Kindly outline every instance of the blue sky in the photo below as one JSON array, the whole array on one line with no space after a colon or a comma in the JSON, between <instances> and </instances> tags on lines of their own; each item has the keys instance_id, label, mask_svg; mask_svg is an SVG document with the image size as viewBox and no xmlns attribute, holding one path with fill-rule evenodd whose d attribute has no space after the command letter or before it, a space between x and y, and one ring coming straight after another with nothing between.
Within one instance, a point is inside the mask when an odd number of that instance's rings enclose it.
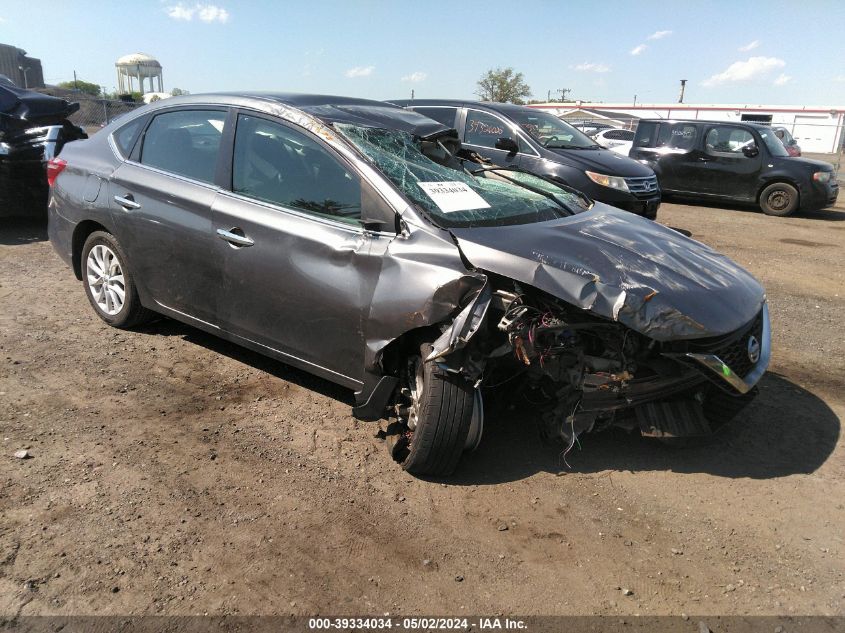
<instances>
[{"instance_id":1,"label":"blue sky","mask_svg":"<svg viewBox=\"0 0 845 633\"><path fill-rule=\"evenodd\" d=\"M521 0L470 2L209 0L197 3L166 0L102 1L0 0L0 42L20 47L42 60L48 84L71 79L75 69L81 78L115 89L114 60L131 52L147 52L163 64L165 89L179 87L195 93L219 90L259 89L340 94L378 99L407 97L414 88L417 97L473 98L477 79L490 67L511 66L523 73L536 98L545 98L550 89L570 88L570 98L615 102L667 102L677 100L679 78L688 79L687 103L845 104L845 2L631 2L576 3Z\"/></svg>"}]
</instances>

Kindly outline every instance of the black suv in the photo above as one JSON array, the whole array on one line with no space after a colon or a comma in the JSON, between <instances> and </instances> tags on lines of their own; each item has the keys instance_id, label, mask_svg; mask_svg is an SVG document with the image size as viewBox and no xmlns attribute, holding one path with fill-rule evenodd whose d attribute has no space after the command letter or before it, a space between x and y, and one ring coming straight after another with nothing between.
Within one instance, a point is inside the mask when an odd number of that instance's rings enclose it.
<instances>
[{"instance_id":1,"label":"black suv","mask_svg":"<svg viewBox=\"0 0 845 633\"><path fill-rule=\"evenodd\" d=\"M513 166L557 181L579 190L595 200L654 219L661 200L657 179L651 169L601 146L574 127L551 114L535 108L501 103L446 100L392 100L391 103L416 111L458 131L462 145L501 166Z\"/></svg>"},{"instance_id":2,"label":"black suv","mask_svg":"<svg viewBox=\"0 0 845 633\"><path fill-rule=\"evenodd\" d=\"M771 127L757 124L711 121L641 120L629 156L654 169L664 193L703 199L718 199L757 204L767 215L786 216L797 210L821 209L834 203L838 194L836 175L831 164L804 158L790 157Z\"/></svg>"}]
</instances>

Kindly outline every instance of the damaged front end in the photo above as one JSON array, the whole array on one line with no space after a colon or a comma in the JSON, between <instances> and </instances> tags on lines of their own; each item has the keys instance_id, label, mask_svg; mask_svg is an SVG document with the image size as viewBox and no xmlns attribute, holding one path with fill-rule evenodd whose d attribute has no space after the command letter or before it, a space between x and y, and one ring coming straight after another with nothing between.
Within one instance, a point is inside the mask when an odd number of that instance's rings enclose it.
<instances>
[{"instance_id":1,"label":"damaged front end","mask_svg":"<svg viewBox=\"0 0 845 633\"><path fill-rule=\"evenodd\" d=\"M495 290L488 286L444 331L428 360L439 363L446 371L459 372L477 383L489 399L529 408L538 414L544 435L572 446L578 435L615 426L639 430L643 435L668 439L710 436L738 413L754 397L754 386L768 367L770 344L768 311L765 303L754 320L726 336L685 341L656 341L622 324L573 307L542 291L491 274Z\"/></svg>"}]
</instances>

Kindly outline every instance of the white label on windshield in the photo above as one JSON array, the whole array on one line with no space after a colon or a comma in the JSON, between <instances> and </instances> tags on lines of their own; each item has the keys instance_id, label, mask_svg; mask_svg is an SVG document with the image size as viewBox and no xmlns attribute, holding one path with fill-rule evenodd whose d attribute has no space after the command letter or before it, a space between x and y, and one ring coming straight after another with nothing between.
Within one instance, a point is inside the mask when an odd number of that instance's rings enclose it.
<instances>
[{"instance_id":1,"label":"white label on windshield","mask_svg":"<svg viewBox=\"0 0 845 633\"><path fill-rule=\"evenodd\" d=\"M489 204L477 193L462 182L418 182L419 187L429 196L442 211L446 213L478 209L490 208Z\"/></svg>"}]
</instances>

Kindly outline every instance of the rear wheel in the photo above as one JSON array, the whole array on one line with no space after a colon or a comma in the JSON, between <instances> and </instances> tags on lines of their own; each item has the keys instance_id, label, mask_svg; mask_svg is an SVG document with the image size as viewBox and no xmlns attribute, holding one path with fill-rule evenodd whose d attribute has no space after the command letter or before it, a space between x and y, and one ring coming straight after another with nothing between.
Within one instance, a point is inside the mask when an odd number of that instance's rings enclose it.
<instances>
[{"instance_id":1,"label":"rear wheel","mask_svg":"<svg viewBox=\"0 0 845 633\"><path fill-rule=\"evenodd\" d=\"M760 206L765 214L783 217L791 214L798 208L799 198L798 192L793 186L786 183L775 183L766 187L762 192L760 196Z\"/></svg>"},{"instance_id":2,"label":"rear wheel","mask_svg":"<svg viewBox=\"0 0 845 633\"><path fill-rule=\"evenodd\" d=\"M461 376L442 371L434 362L423 362L432 349L431 344L422 344L419 355L409 359L406 378L405 396L409 402L405 415L406 425L393 448L393 455L406 471L415 475L446 476L454 471L466 446L476 402L475 388Z\"/></svg>"},{"instance_id":3,"label":"rear wheel","mask_svg":"<svg viewBox=\"0 0 845 633\"><path fill-rule=\"evenodd\" d=\"M108 324L118 328L130 328L149 320L153 313L142 306L131 273L127 267L125 255L115 237L104 231L95 231L87 238L82 250L81 259L81 266L84 288L90 303L99 317Z\"/></svg>"}]
</instances>

